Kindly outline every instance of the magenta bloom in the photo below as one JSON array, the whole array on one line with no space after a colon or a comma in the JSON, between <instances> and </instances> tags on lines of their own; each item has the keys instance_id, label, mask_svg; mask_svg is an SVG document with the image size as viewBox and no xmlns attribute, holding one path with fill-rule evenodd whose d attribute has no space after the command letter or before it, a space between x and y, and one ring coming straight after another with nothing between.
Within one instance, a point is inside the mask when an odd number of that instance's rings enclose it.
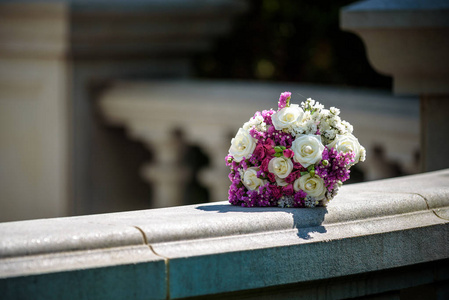
<instances>
[{"instance_id":1,"label":"magenta bloom","mask_svg":"<svg viewBox=\"0 0 449 300\"><path fill-rule=\"evenodd\" d=\"M262 161L265 157L266 153L266 149L261 143L257 144L255 149L253 153L253 155L257 160Z\"/></svg>"},{"instance_id":2,"label":"magenta bloom","mask_svg":"<svg viewBox=\"0 0 449 300\"><path fill-rule=\"evenodd\" d=\"M288 102L289 101L291 97L291 93L289 92L285 92L281 94L279 99L278 106L279 110L286 107Z\"/></svg>"},{"instance_id":3,"label":"magenta bloom","mask_svg":"<svg viewBox=\"0 0 449 300\"><path fill-rule=\"evenodd\" d=\"M294 193L293 185L291 184L288 185L283 187L282 190L285 195L293 195Z\"/></svg>"},{"instance_id":4,"label":"magenta bloom","mask_svg":"<svg viewBox=\"0 0 449 300\"><path fill-rule=\"evenodd\" d=\"M292 158L294 156L294 152L290 149L286 149L283 151L283 155L287 158Z\"/></svg>"}]
</instances>

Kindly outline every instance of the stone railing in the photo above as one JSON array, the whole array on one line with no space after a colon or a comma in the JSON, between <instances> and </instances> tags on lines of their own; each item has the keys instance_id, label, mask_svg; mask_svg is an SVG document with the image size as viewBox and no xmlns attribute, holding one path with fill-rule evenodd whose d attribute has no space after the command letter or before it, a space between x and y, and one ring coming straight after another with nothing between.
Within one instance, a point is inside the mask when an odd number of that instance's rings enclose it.
<instances>
[{"instance_id":1,"label":"stone railing","mask_svg":"<svg viewBox=\"0 0 449 300\"><path fill-rule=\"evenodd\" d=\"M403 168L405 173L416 173L418 165L415 158L419 147L419 111L418 98L408 97L398 98L379 91L350 89L287 83L275 84L243 82L226 82L174 80L167 81L117 82L105 90L98 98L101 111L109 125L125 127L130 137L144 143L154 154L154 160L142 166L142 175L154 188L153 207L182 205L182 188L186 183L188 171L182 168L179 163L182 149L179 138L172 135L173 130L180 129L184 132L183 137L185 143L197 145L206 153L210 160L209 166L201 172L199 178L203 185L209 188L211 201L221 201L229 185L228 170L224 162L232 138L240 127L253 116L256 110L276 108L279 94L287 89L293 93L293 102L299 104L307 97L311 97L323 103L327 107L335 106L341 109L342 118L354 125L356 135L367 149L370 156L369 162L361 165L366 179L371 180L394 176L389 168L389 161L394 161ZM381 146L386 155L377 154L373 151L377 146Z\"/></svg>"},{"instance_id":2,"label":"stone railing","mask_svg":"<svg viewBox=\"0 0 449 300\"><path fill-rule=\"evenodd\" d=\"M449 169L432 173L344 186L339 195L325 208L305 209L255 208L234 207L225 202L109 214L4 223L0 224L0 293L3 299L175 299L215 295L225 299L271 299L275 296L279 299L337 299L378 295L378 299L396 299L408 295L422 295L423 299L445 299L449 292Z\"/></svg>"}]
</instances>

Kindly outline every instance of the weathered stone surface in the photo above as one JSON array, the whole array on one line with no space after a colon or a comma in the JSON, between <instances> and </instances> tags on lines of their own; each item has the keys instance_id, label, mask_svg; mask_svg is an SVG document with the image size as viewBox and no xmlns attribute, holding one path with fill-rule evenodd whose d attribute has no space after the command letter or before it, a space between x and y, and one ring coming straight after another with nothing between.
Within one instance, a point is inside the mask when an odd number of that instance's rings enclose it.
<instances>
[{"instance_id":1,"label":"weathered stone surface","mask_svg":"<svg viewBox=\"0 0 449 300\"><path fill-rule=\"evenodd\" d=\"M2 299L166 299L166 266L165 259L155 254L145 242L141 232L135 227L104 222L103 224L96 222L101 216L50 219L4 223L0 223L0 288Z\"/></svg>"},{"instance_id":2,"label":"weathered stone surface","mask_svg":"<svg viewBox=\"0 0 449 300\"><path fill-rule=\"evenodd\" d=\"M88 250L104 248L139 245L143 245L143 239L141 234L137 229L130 226L126 226L97 222L101 217L94 218L88 217L57 218L15 222L0 223L0 259L2 258L65 252L67 251Z\"/></svg>"},{"instance_id":3,"label":"weathered stone surface","mask_svg":"<svg viewBox=\"0 0 449 300\"><path fill-rule=\"evenodd\" d=\"M417 265L449 260L449 220L435 212L446 211L449 205L449 170L376 182L343 186L338 196L325 208L308 209L248 208L231 206L226 202L90 216L6 223L0 224L0 275L0 289L11 299L38 289L41 296L33 298L46 298L48 290L55 289L62 298L68 285L75 287L81 294L70 294L68 298L88 298L84 293L91 288L89 281L97 280L94 294L110 285L115 289L124 289L116 295L136 289L135 299L146 293L151 297L181 298L226 293L328 280ZM395 288L407 288L415 284L426 284L433 281L427 277L415 280L417 272L411 272L409 279L390 285L385 283L346 295L359 296L390 291ZM447 280L448 268L440 265L433 280Z\"/></svg>"}]
</instances>

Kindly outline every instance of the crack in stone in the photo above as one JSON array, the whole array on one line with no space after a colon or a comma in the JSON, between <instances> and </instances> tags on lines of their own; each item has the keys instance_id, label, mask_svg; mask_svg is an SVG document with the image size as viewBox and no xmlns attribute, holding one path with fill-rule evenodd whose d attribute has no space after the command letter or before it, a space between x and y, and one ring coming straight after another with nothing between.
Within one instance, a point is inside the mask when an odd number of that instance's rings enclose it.
<instances>
[{"instance_id":1,"label":"crack in stone","mask_svg":"<svg viewBox=\"0 0 449 300\"><path fill-rule=\"evenodd\" d=\"M132 226L135 228L141 233L143 240L144 244L148 244L148 242L146 236L144 232L141 228L137 226Z\"/></svg>"},{"instance_id":2,"label":"crack in stone","mask_svg":"<svg viewBox=\"0 0 449 300\"><path fill-rule=\"evenodd\" d=\"M150 249L155 255L160 257L164 259L165 264L166 278L166 299L170 299L170 285L169 287L170 281L170 276L169 267L170 259L167 257L160 254L155 251L153 247L148 241L145 233L141 228L137 226L132 226L135 228L141 233L143 238L144 244L148 246Z\"/></svg>"},{"instance_id":3,"label":"crack in stone","mask_svg":"<svg viewBox=\"0 0 449 300\"><path fill-rule=\"evenodd\" d=\"M428 200L422 195L418 193L414 193L414 194L419 196L423 198L426 204L428 210L432 211L435 216L443 220L448 221L449 221L449 219L447 218L445 218L439 215L438 214L435 210L436 209L431 209L429 205Z\"/></svg>"}]
</instances>

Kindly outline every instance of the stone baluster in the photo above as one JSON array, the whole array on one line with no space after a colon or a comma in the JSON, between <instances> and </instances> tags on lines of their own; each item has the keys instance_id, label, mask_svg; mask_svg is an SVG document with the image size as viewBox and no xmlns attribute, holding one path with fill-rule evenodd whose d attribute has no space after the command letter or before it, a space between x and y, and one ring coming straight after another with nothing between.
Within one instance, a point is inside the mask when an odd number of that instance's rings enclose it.
<instances>
[{"instance_id":1,"label":"stone baluster","mask_svg":"<svg viewBox=\"0 0 449 300\"><path fill-rule=\"evenodd\" d=\"M210 201L222 201L227 200L228 190L230 182L227 176L229 172L229 168L225 164L225 157L228 153L229 145L230 142L227 133L230 131L228 127L221 124L199 124L191 123L188 127L187 136L188 140L199 145L206 153L210 159L209 165L206 169L200 170L199 179L201 183L208 187L210 194Z\"/></svg>"},{"instance_id":2,"label":"stone baluster","mask_svg":"<svg viewBox=\"0 0 449 300\"><path fill-rule=\"evenodd\" d=\"M155 208L182 205L183 193L185 189L186 178L189 176L189 170L182 165L181 160L185 146L182 139L177 136L171 122L163 123L158 126L151 122L139 122L139 119L130 118L127 128L130 136L134 139L144 142L147 147L154 156L153 160L146 163L141 167L141 176L151 185L153 193L151 206ZM147 115L151 118L151 114Z\"/></svg>"}]
</instances>

